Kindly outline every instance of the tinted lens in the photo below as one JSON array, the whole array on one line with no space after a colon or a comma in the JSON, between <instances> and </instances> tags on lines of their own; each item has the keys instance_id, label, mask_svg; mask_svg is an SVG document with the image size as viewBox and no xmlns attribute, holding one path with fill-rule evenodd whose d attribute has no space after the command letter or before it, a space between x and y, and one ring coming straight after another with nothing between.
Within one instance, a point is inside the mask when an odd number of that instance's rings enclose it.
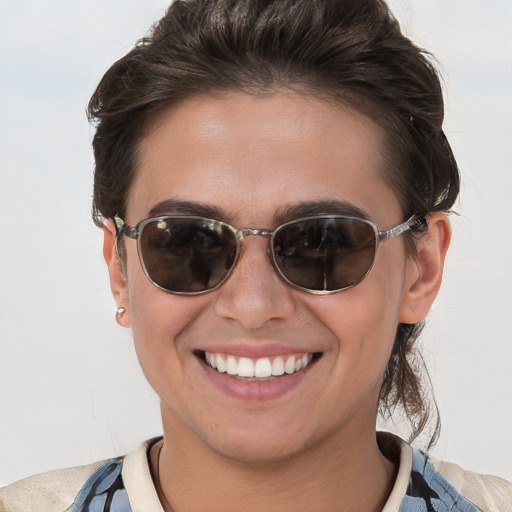
<instances>
[{"instance_id":1,"label":"tinted lens","mask_svg":"<svg viewBox=\"0 0 512 512\"><path fill-rule=\"evenodd\" d=\"M309 290L324 291L338 290L355 285L363 279L372 267L377 243L376 234L372 225L360 219L344 218L320 218L308 219L285 225L274 234L274 258L276 265L285 277L293 284Z\"/></svg>"},{"instance_id":2,"label":"tinted lens","mask_svg":"<svg viewBox=\"0 0 512 512\"><path fill-rule=\"evenodd\" d=\"M181 218L155 219L144 226L139 241L139 248L143 264L150 279L160 287L173 292L191 293L204 291L214 288L224 279L233 265L236 255L237 244L235 235L227 225L218 222L199 219Z\"/></svg>"}]
</instances>

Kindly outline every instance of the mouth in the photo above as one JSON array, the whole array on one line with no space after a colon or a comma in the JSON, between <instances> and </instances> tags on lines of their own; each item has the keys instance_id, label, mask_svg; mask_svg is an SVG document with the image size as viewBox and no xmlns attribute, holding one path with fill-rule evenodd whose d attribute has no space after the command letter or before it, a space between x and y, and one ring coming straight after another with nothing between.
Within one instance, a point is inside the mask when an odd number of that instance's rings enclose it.
<instances>
[{"instance_id":1,"label":"mouth","mask_svg":"<svg viewBox=\"0 0 512 512\"><path fill-rule=\"evenodd\" d=\"M199 351L196 355L208 366L220 373L224 373L240 380L259 382L273 380L280 377L292 375L302 371L314 362L321 357L322 353L318 352L312 353L299 353L282 356L263 357L255 359L219 353Z\"/></svg>"}]
</instances>

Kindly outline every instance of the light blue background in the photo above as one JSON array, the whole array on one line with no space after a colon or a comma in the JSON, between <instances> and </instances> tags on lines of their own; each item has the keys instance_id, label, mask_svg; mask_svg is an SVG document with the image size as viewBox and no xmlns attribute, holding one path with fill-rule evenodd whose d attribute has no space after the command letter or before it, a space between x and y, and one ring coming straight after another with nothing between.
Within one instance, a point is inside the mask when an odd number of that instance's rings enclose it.
<instances>
[{"instance_id":1,"label":"light blue background","mask_svg":"<svg viewBox=\"0 0 512 512\"><path fill-rule=\"evenodd\" d=\"M166 0L0 0L0 485L43 470L85 463L129 451L145 438L160 432L157 399L144 381L135 358L130 334L114 324L114 307L101 254L101 233L89 218L93 165L90 143L92 132L86 121L85 106L94 87L112 61L126 52L164 12ZM391 4L409 36L436 55L444 67L447 108L446 130L464 175L458 218L453 216L454 236L443 289L429 320L423 342L443 419L443 435L433 454L475 470L512 478L512 233L512 97L512 2L508 0L395 0Z\"/></svg>"}]
</instances>

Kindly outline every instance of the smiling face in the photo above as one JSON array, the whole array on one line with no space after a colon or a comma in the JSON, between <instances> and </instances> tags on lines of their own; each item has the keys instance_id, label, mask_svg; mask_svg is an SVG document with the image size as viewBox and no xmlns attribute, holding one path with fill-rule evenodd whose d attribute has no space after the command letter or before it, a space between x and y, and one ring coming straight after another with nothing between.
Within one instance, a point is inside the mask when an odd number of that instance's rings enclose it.
<instances>
[{"instance_id":1,"label":"smiling face","mask_svg":"<svg viewBox=\"0 0 512 512\"><path fill-rule=\"evenodd\" d=\"M134 240L126 238L125 284L117 264L110 264L115 299L128 310L120 322L132 328L137 353L146 377L161 399L164 430L192 440L196 445L237 460L276 460L288 458L329 441L373 435L380 387L399 321L413 322L407 291L417 276L416 263L406 255L402 236L380 244L372 271L359 285L333 295L315 295L292 288L276 272L269 259L267 238L246 237L241 258L229 279L215 291L197 296L178 296L155 287L142 272ZM383 230L403 221L397 197L382 178L382 130L369 119L350 110L323 101L294 94L260 97L232 92L217 98L198 96L185 101L165 114L141 142L137 173L128 198L125 222L133 225L150 216L168 214L201 215L230 223L236 228L274 229L278 224L298 216L362 211ZM107 230L107 254L113 243Z\"/></svg>"}]
</instances>

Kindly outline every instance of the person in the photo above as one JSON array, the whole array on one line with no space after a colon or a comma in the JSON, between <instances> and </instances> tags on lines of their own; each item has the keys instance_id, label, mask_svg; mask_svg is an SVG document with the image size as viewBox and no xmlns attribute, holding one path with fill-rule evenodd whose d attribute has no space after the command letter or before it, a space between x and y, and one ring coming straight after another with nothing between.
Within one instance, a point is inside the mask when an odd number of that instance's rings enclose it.
<instances>
[{"instance_id":1,"label":"person","mask_svg":"<svg viewBox=\"0 0 512 512\"><path fill-rule=\"evenodd\" d=\"M104 231L104 249L119 325L132 329L135 346L145 376L161 400L163 436L149 440L124 457L32 477L0 490L0 510L77 511L312 511L506 511L512 501L512 485L500 478L477 475L432 457L391 434L376 432L376 414L390 415L399 406L410 421L412 440L432 421L432 444L440 431L435 402L426 402L425 371L416 352L421 326L440 287L445 256L450 240L449 212L459 192L459 172L443 128L443 100L438 75L427 55L404 36L383 0L183 0L174 2L150 35L108 70L90 101L89 114L97 129L93 144L95 157L94 218Z\"/></svg>"}]
</instances>

